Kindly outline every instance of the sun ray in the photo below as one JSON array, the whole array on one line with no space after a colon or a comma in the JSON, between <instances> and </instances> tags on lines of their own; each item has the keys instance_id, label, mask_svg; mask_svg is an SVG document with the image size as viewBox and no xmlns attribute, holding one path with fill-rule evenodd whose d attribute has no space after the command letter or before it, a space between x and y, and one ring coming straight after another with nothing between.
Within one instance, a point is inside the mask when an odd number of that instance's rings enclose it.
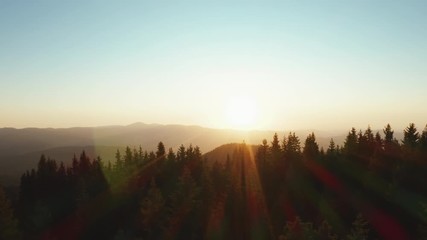
<instances>
[{"instance_id":1,"label":"sun ray","mask_svg":"<svg viewBox=\"0 0 427 240\"><path fill-rule=\"evenodd\" d=\"M255 155L253 151L253 148L249 145L244 144L245 150L248 154L247 166L244 173L248 175L245 177L246 185L248 189L246 198L247 198L249 208L254 207L256 209L249 209L249 211L255 210L257 212L252 212L252 215L260 214L265 218L269 233L270 237L274 237L274 233L271 219L265 198L265 195L260 179L257 166L255 159ZM253 216L253 219L260 219L260 216ZM253 226L255 230L257 226Z\"/></svg>"}]
</instances>

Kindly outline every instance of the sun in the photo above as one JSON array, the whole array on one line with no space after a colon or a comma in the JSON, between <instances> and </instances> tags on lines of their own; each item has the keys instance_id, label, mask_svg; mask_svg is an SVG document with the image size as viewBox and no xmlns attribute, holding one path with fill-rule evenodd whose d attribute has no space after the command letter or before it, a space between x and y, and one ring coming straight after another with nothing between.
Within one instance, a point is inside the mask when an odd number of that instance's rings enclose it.
<instances>
[{"instance_id":1,"label":"sun","mask_svg":"<svg viewBox=\"0 0 427 240\"><path fill-rule=\"evenodd\" d=\"M236 129L247 130L253 129L256 127L258 115L257 112L257 105L255 99L247 96L237 96L231 98L227 103L227 117L229 126Z\"/></svg>"}]
</instances>

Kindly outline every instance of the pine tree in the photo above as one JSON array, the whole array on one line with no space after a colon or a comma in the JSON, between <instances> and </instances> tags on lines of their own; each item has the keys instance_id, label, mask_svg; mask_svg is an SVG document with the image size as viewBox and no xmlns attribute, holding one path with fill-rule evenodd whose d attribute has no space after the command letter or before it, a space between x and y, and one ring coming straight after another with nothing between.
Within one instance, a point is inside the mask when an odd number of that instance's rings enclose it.
<instances>
[{"instance_id":1,"label":"pine tree","mask_svg":"<svg viewBox=\"0 0 427 240\"><path fill-rule=\"evenodd\" d=\"M187 149L186 148L186 153L187 161L191 161L190 162L194 160L194 149L191 143Z\"/></svg>"},{"instance_id":2,"label":"pine tree","mask_svg":"<svg viewBox=\"0 0 427 240\"><path fill-rule=\"evenodd\" d=\"M353 156L357 154L358 143L358 139L355 128L353 127L346 137L344 144L343 151L349 156Z\"/></svg>"},{"instance_id":3,"label":"pine tree","mask_svg":"<svg viewBox=\"0 0 427 240\"><path fill-rule=\"evenodd\" d=\"M273 141L271 142L271 146L270 150L273 160L274 161L278 161L280 158L282 154L282 150L281 149L280 144L277 133L275 133L273 137Z\"/></svg>"},{"instance_id":4,"label":"pine tree","mask_svg":"<svg viewBox=\"0 0 427 240\"><path fill-rule=\"evenodd\" d=\"M317 160L319 156L320 152L319 151L319 146L316 140L314 133L310 133L312 134L309 134L305 141L305 144L303 150L303 155L305 160Z\"/></svg>"},{"instance_id":5,"label":"pine tree","mask_svg":"<svg viewBox=\"0 0 427 240\"><path fill-rule=\"evenodd\" d=\"M390 158L394 158L392 160L396 158L399 154L399 151L400 147L397 140L394 137L394 132L391 128L390 124L386 124L388 125L383 129L384 136L385 135L383 143L384 147L384 152L386 157L390 159Z\"/></svg>"},{"instance_id":6,"label":"pine tree","mask_svg":"<svg viewBox=\"0 0 427 240\"><path fill-rule=\"evenodd\" d=\"M284 149L284 153L285 157L289 160L296 160L300 159L301 153L300 141L298 137L299 136L296 136L295 132L292 133L290 132L287 139L287 143Z\"/></svg>"},{"instance_id":7,"label":"pine tree","mask_svg":"<svg viewBox=\"0 0 427 240\"><path fill-rule=\"evenodd\" d=\"M419 145L420 149L423 153L427 153L427 125L426 125L422 132L420 137L419 140Z\"/></svg>"},{"instance_id":8,"label":"pine tree","mask_svg":"<svg viewBox=\"0 0 427 240\"><path fill-rule=\"evenodd\" d=\"M365 130L364 135L366 138L368 142L369 143L373 143L374 141L374 136L373 131L372 131L370 126L367 126L369 127Z\"/></svg>"},{"instance_id":9,"label":"pine tree","mask_svg":"<svg viewBox=\"0 0 427 240\"><path fill-rule=\"evenodd\" d=\"M120 171L122 170L123 166L123 162L120 151L117 149L115 156L116 161L115 162L114 166L115 170Z\"/></svg>"},{"instance_id":10,"label":"pine tree","mask_svg":"<svg viewBox=\"0 0 427 240\"><path fill-rule=\"evenodd\" d=\"M336 148L334 140L331 137L330 142L328 148L326 152L327 155L330 156L334 156L332 155L336 154Z\"/></svg>"},{"instance_id":11,"label":"pine tree","mask_svg":"<svg viewBox=\"0 0 427 240\"><path fill-rule=\"evenodd\" d=\"M171 215L169 217L168 227L165 233L164 239L172 239L183 237L182 235L188 235L188 231L195 231L192 229L186 229L187 225L196 224L198 223L191 223L190 219L191 211L199 207L196 201L199 191L195 182L191 175L190 170L185 166L181 175L178 180L177 186L175 190L171 196L171 206L170 211Z\"/></svg>"},{"instance_id":12,"label":"pine tree","mask_svg":"<svg viewBox=\"0 0 427 240\"><path fill-rule=\"evenodd\" d=\"M162 227L162 220L165 203L163 196L160 190L156 185L154 178L152 178L151 181L147 196L143 198L140 204L141 205L140 210L142 218L142 223L144 231L146 231L146 238L151 239L158 238L159 231Z\"/></svg>"},{"instance_id":13,"label":"pine tree","mask_svg":"<svg viewBox=\"0 0 427 240\"><path fill-rule=\"evenodd\" d=\"M127 146L125 151L124 162L125 167L127 168L131 167L131 166L133 162L133 156L132 151L129 146Z\"/></svg>"},{"instance_id":14,"label":"pine tree","mask_svg":"<svg viewBox=\"0 0 427 240\"><path fill-rule=\"evenodd\" d=\"M199 161L203 160L202 159L202 152L200 150L199 146L195 146L194 149L194 160Z\"/></svg>"},{"instance_id":15,"label":"pine tree","mask_svg":"<svg viewBox=\"0 0 427 240\"><path fill-rule=\"evenodd\" d=\"M79 169L80 170L82 174L88 174L90 170L91 166L90 158L86 155L85 151L83 151L80 156Z\"/></svg>"},{"instance_id":16,"label":"pine tree","mask_svg":"<svg viewBox=\"0 0 427 240\"><path fill-rule=\"evenodd\" d=\"M364 133L364 138L366 142L365 151L364 149L364 154L369 157L371 157L373 154L375 150L375 138L371 129L369 125L368 127Z\"/></svg>"},{"instance_id":17,"label":"pine tree","mask_svg":"<svg viewBox=\"0 0 427 240\"><path fill-rule=\"evenodd\" d=\"M79 161L77 159L76 155L74 154L72 161L72 173L76 175L79 173Z\"/></svg>"},{"instance_id":18,"label":"pine tree","mask_svg":"<svg viewBox=\"0 0 427 240\"><path fill-rule=\"evenodd\" d=\"M184 146L184 145L181 144L179 148L178 149L177 156L177 160L181 163L185 162L186 158L186 150Z\"/></svg>"},{"instance_id":19,"label":"pine tree","mask_svg":"<svg viewBox=\"0 0 427 240\"><path fill-rule=\"evenodd\" d=\"M9 240L20 239L20 234L18 230L18 222L16 218L14 216L10 203L5 194L1 185L0 186L0 239Z\"/></svg>"},{"instance_id":20,"label":"pine tree","mask_svg":"<svg viewBox=\"0 0 427 240\"><path fill-rule=\"evenodd\" d=\"M263 139L262 144L258 147L256 155L257 162L260 167L263 168L264 168L267 160L268 152L268 143L266 139Z\"/></svg>"},{"instance_id":21,"label":"pine tree","mask_svg":"<svg viewBox=\"0 0 427 240\"><path fill-rule=\"evenodd\" d=\"M165 147L163 143L161 142L159 142L157 147L156 156L159 159L164 159L166 151L165 152Z\"/></svg>"},{"instance_id":22,"label":"pine tree","mask_svg":"<svg viewBox=\"0 0 427 240\"><path fill-rule=\"evenodd\" d=\"M176 156L172 148L169 148L168 152L167 157L168 162L175 162L176 160Z\"/></svg>"},{"instance_id":23,"label":"pine tree","mask_svg":"<svg viewBox=\"0 0 427 240\"><path fill-rule=\"evenodd\" d=\"M394 132L391 128L390 124L387 124L387 125L383 130L385 136L384 138L384 142L386 143L390 143L394 141L395 140L393 136Z\"/></svg>"},{"instance_id":24,"label":"pine tree","mask_svg":"<svg viewBox=\"0 0 427 240\"><path fill-rule=\"evenodd\" d=\"M414 123L410 123L410 124L404 131L404 138L402 142L404 147L408 149L413 149L416 147L419 140L419 133L418 133Z\"/></svg>"},{"instance_id":25,"label":"pine tree","mask_svg":"<svg viewBox=\"0 0 427 240\"><path fill-rule=\"evenodd\" d=\"M375 151L378 152L379 152L383 150L383 140L379 132L377 131L375 135Z\"/></svg>"}]
</instances>

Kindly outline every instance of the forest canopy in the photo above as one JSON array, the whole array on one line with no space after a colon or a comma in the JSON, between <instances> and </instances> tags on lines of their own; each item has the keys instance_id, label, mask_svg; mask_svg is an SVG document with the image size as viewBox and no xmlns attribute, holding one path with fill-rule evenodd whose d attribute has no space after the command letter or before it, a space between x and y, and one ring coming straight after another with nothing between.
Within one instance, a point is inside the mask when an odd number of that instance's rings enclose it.
<instances>
[{"instance_id":1,"label":"forest canopy","mask_svg":"<svg viewBox=\"0 0 427 240\"><path fill-rule=\"evenodd\" d=\"M21 176L18 199L11 203L0 188L0 239L238 239L423 239L427 236L427 128L419 132L413 123L404 130L404 138L398 142L390 125L385 126L382 132L373 132L370 127L363 131L352 128L348 133L342 146L336 145L332 138L327 149L319 148L315 134L309 134L304 141L291 132L284 136L274 135L271 140L264 140L255 148L244 143L236 144L224 159L211 159L202 154L197 145L181 146L175 151L159 142L155 151L127 147L124 151L117 151L114 161L104 161L100 158L90 159L85 152L72 158L72 164L68 166L42 155L36 169L30 169Z\"/></svg>"}]
</instances>

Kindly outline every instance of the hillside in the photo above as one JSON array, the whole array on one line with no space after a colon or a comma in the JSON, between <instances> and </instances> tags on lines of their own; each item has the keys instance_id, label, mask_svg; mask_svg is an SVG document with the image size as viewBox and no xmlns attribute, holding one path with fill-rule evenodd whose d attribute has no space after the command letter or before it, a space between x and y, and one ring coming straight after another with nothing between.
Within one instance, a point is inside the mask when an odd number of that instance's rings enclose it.
<instances>
[{"instance_id":1,"label":"hillside","mask_svg":"<svg viewBox=\"0 0 427 240\"><path fill-rule=\"evenodd\" d=\"M227 157L232 158L236 153L237 149L239 149L239 147L245 146L245 148L255 155L258 148L258 146L257 145L253 145L238 143L228 143L230 144L225 144L218 147L211 151L210 151L203 155L204 159L206 159L209 164L211 164L215 161L216 161L222 164L225 164Z\"/></svg>"}]
</instances>

